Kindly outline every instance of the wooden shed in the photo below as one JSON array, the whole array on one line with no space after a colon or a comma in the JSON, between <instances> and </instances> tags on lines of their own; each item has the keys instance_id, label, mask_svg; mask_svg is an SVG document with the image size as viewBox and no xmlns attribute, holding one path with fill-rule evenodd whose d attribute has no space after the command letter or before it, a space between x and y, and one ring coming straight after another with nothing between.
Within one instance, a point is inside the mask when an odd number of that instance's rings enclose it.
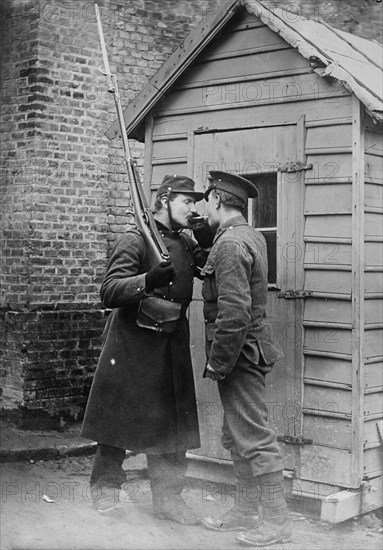
<instances>
[{"instance_id":1,"label":"wooden shed","mask_svg":"<svg viewBox=\"0 0 383 550\"><path fill-rule=\"evenodd\" d=\"M285 455L285 472L295 494L322 500L322 518L337 522L382 505L382 442L383 280L382 79L382 46L281 9L268 10L256 1L234 2L201 23L153 77L124 113L128 136L145 142L145 177L148 194L155 191L166 173L188 174L203 190L209 169L231 171L256 181L261 194L257 201L249 201L248 221L263 232L268 242L269 268L268 314L286 355L268 377L270 420L275 427ZM199 284L196 288L190 311L193 353L203 446L191 454L195 459L229 464L229 457L220 445L222 411L216 385L200 377L204 364L204 326ZM118 135L117 122L106 132L110 140Z\"/></svg>"}]
</instances>

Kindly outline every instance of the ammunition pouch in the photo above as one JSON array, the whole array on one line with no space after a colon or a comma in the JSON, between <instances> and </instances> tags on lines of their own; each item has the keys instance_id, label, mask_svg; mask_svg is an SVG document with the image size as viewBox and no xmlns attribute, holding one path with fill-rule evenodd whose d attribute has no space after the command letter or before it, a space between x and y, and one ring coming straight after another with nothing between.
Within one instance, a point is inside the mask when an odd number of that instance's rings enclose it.
<instances>
[{"instance_id":1,"label":"ammunition pouch","mask_svg":"<svg viewBox=\"0 0 383 550\"><path fill-rule=\"evenodd\" d=\"M136 322L139 327L162 333L174 333L177 327L177 322L181 315L182 305L176 302L169 301L156 296L149 296L140 301Z\"/></svg>"}]
</instances>

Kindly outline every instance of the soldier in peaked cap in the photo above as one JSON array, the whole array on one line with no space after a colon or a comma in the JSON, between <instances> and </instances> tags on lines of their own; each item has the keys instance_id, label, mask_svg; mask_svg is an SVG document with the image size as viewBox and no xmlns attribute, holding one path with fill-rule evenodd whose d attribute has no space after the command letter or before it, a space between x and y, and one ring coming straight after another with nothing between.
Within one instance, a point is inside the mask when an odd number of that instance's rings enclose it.
<instances>
[{"instance_id":1,"label":"soldier in peaked cap","mask_svg":"<svg viewBox=\"0 0 383 550\"><path fill-rule=\"evenodd\" d=\"M202 521L207 528L218 531L245 531L236 536L239 542L257 547L290 540L291 528L283 492L283 462L274 431L267 425L267 409L265 399L265 378L283 354L266 318L267 280L268 271L266 242L262 234L248 225L242 213L249 197L255 198L258 193L256 186L243 177L224 172L212 171L209 178L210 182L206 192L208 222L216 231L214 241L202 274L204 278L203 289L207 361L204 377L217 381L224 413L221 444L231 453L237 485L236 501L231 509L220 517L206 518ZM263 516L261 521L258 515L258 502L262 505Z\"/></svg>"},{"instance_id":2,"label":"soldier in peaked cap","mask_svg":"<svg viewBox=\"0 0 383 550\"><path fill-rule=\"evenodd\" d=\"M103 346L89 397L81 435L98 442L90 480L92 498L97 509L103 515L115 514L119 508L120 488L127 479L122 466L127 449L136 453L146 453L152 493L154 512L162 517L184 524L196 524L201 520L185 503L181 496L185 481L186 464L185 451L200 446L194 384L189 343L189 330L186 311L192 298L194 276L199 275L209 253L181 230L191 227L196 218L195 202L203 199L203 193L195 192L193 180L183 176L166 176L157 191L154 217L170 256L170 260L150 267L147 246L138 229L131 228L117 243L111 255L101 287L101 298L105 306L112 309L103 336ZM172 322L172 332L156 332L137 324L139 305L148 302L148 297L159 297L180 306L179 318ZM210 229L198 222L193 228L196 239L204 247L209 247L213 241Z\"/></svg>"},{"instance_id":3,"label":"soldier in peaked cap","mask_svg":"<svg viewBox=\"0 0 383 550\"><path fill-rule=\"evenodd\" d=\"M210 183L204 195L207 201L210 193L213 189L216 189L228 193L234 197L238 198L242 203L238 203L238 205L243 207L247 202L248 198L256 198L258 195L258 189L252 182L240 176L229 173L217 171L211 171L208 178Z\"/></svg>"}]
</instances>

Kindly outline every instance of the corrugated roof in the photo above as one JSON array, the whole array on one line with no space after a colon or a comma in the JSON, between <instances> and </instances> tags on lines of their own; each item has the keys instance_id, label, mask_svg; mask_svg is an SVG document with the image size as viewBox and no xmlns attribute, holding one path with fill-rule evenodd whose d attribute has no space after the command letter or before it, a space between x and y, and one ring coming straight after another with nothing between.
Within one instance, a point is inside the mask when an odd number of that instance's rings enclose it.
<instances>
[{"instance_id":1,"label":"corrugated roof","mask_svg":"<svg viewBox=\"0 0 383 550\"><path fill-rule=\"evenodd\" d=\"M190 65L231 18L241 4L245 6L248 12L257 16L272 30L277 33L303 56L308 59L313 56L319 58L325 67L316 71L322 76L330 76L336 79L357 96L366 107L370 115L377 121L383 122L383 46L377 42L364 39L334 28L324 22L319 22L302 17L297 17L281 8L267 8L255 0L232 0L225 11L212 15L209 19L200 23L150 80L123 112L128 136L139 139L143 139L143 124L145 117L175 81ZM117 120L105 133L110 140L120 134Z\"/></svg>"}]
</instances>

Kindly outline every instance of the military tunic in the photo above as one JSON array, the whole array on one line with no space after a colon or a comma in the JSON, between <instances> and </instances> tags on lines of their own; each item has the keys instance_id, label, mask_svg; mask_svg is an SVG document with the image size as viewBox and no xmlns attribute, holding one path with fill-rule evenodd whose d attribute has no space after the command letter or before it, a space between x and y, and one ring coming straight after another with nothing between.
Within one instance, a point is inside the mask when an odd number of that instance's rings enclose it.
<instances>
[{"instance_id":1,"label":"military tunic","mask_svg":"<svg viewBox=\"0 0 383 550\"><path fill-rule=\"evenodd\" d=\"M229 220L219 228L202 274L204 278L203 286L204 312L206 327L206 349L209 362L213 369L227 376L217 383L224 411L222 445L231 452L233 460L250 468L253 476L283 469L282 459L274 432L267 424L267 417L265 376L279 359L283 357L283 353L266 318L267 282L267 253L265 239L261 233L248 225L244 217L238 216Z\"/></svg>"},{"instance_id":2,"label":"military tunic","mask_svg":"<svg viewBox=\"0 0 383 550\"><path fill-rule=\"evenodd\" d=\"M176 276L174 284L162 289L155 289L156 294L182 304L182 312L174 334L165 334L138 327L136 321L139 303L145 296L145 274L149 269L147 250L143 237L137 230L130 230L119 240L112 253L101 288L101 298L106 307L114 309L108 318L104 334L104 343L87 404L82 430L83 436L104 444L134 451L154 454L177 452L199 447L200 443L192 366L189 345L189 329L186 311L192 298L193 278L206 261L206 255L189 236L172 232L157 222L175 268Z\"/></svg>"}]
</instances>

